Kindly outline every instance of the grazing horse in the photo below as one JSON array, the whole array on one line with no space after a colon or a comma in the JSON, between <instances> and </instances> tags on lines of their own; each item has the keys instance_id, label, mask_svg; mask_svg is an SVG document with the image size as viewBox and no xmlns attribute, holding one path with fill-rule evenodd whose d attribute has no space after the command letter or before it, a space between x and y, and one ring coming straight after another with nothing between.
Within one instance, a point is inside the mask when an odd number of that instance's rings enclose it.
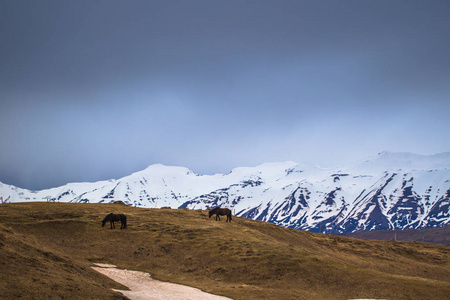
<instances>
[{"instance_id":1,"label":"grazing horse","mask_svg":"<svg viewBox=\"0 0 450 300\"><path fill-rule=\"evenodd\" d=\"M111 229L115 228L115 224L114 223L115 221L119 221L121 222L121 226L120 229L124 229L127 228L126 216L123 214L115 214L111 213L107 215L102 222L102 226L103 228L105 224L107 221L111 221L110 222Z\"/></svg>"},{"instance_id":2,"label":"grazing horse","mask_svg":"<svg viewBox=\"0 0 450 300\"><path fill-rule=\"evenodd\" d=\"M209 218L211 218L211 216L215 214L216 216L216 221L219 220L220 222L220 215L226 215L227 217L226 222L231 222L232 218L232 214L230 209L226 208L223 208L217 207L209 211Z\"/></svg>"}]
</instances>

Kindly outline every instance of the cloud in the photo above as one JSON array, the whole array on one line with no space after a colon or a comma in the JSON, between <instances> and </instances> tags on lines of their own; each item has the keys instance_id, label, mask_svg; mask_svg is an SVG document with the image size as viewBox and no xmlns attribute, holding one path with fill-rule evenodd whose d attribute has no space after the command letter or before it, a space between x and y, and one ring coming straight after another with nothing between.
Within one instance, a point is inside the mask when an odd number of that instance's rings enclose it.
<instances>
[{"instance_id":1,"label":"cloud","mask_svg":"<svg viewBox=\"0 0 450 300\"><path fill-rule=\"evenodd\" d=\"M449 50L447 3L411 1L406 4L387 1L366 2L306 1L228 1L222 2L200 1L132 1L79 1L73 2L47 1L38 5L27 5L13 1L4 4L0 13L0 32L3 42L0 75L0 121L3 149L0 158L0 181L30 188L50 187L72 181L88 181L121 177L156 163L186 166L199 173L226 173L235 167L282 160L309 161L325 166L339 164L386 150L428 153L448 151L450 146L445 131L448 126L450 66L447 57Z\"/></svg>"}]
</instances>

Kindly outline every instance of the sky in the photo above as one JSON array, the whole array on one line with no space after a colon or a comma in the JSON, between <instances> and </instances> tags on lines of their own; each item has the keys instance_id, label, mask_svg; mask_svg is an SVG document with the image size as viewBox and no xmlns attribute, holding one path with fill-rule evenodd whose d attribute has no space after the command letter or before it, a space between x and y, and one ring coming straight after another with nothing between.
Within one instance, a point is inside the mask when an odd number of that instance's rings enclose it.
<instances>
[{"instance_id":1,"label":"sky","mask_svg":"<svg viewBox=\"0 0 450 300\"><path fill-rule=\"evenodd\" d=\"M280 161L311 162L323 167L344 165L386 151L432 154L450 151L450 1L282 1L210 1L122 1L0 0L0 182L34 190L59 186L71 182L84 182L122 178L156 163L186 167L199 174L229 173L233 168Z\"/></svg>"}]
</instances>

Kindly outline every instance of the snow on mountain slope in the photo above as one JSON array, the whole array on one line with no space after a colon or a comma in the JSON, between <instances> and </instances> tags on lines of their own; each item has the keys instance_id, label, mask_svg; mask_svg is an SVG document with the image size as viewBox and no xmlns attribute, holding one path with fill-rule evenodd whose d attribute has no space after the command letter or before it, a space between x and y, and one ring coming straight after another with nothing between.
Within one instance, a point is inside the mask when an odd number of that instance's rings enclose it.
<instances>
[{"instance_id":1,"label":"snow on mountain slope","mask_svg":"<svg viewBox=\"0 0 450 300\"><path fill-rule=\"evenodd\" d=\"M0 200L4 202L41 201L81 202L110 202L120 200L129 205L145 207L158 207L169 206L173 208L186 207L192 209L207 209L217 206L230 207L236 215L299 229L332 233L382 229L401 229L435 227L450 224L450 153L427 156L404 153L383 152L375 157L338 169L323 169L311 164L297 164L293 162L275 163L267 163L254 167L243 167L234 169L228 174L198 175L186 168L155 165L120 179L90 183L72 183L59 187L35 192L0 183Z\"/></svg>"}]
</instances>

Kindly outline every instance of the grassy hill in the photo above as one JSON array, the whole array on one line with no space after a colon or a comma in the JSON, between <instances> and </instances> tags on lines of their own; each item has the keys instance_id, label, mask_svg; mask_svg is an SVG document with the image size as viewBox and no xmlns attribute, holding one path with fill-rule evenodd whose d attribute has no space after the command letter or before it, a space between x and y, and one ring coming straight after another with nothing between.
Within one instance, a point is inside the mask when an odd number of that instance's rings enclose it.
<instances>
[{"instance_id":1,"label":"grassy hill","mask_svg":"<svg viewBox=\"0 0 450 300\"><path fill-rule=\"evenodd\" d=\"M386 240L397 239L397 241L419 241L444 245L450 246L450 225L438 228L417 229L405 230L384 230L368 231L342 234L343 236L366 239L375 240Z\"/></svg>"},{"instance_id":2,"label":"grassy hill","mask_svg":"<svg viewBox=\"0 0 450 300\"><path fill-rule=\"evenodd\" d=\"M276 226L272 224L234 217L232 223L220 222L209 219L206 211L135 208L116 204L22 203L0 205L0 263L4 272L0 272L0 298L65 298L120 299L122 295L112 292L111 288L126 289L89 268L94 262L114 264L121 268L150 272L155 279L195 286L205 291L238 299L342 299L365 298L404 299L447 299L450 292L450 247L417 242L373 241L310 233ZM128 217L128 229L123 230L100 226L103 217L110 212L125 213Z\"/></svg>"}]
</instances>

